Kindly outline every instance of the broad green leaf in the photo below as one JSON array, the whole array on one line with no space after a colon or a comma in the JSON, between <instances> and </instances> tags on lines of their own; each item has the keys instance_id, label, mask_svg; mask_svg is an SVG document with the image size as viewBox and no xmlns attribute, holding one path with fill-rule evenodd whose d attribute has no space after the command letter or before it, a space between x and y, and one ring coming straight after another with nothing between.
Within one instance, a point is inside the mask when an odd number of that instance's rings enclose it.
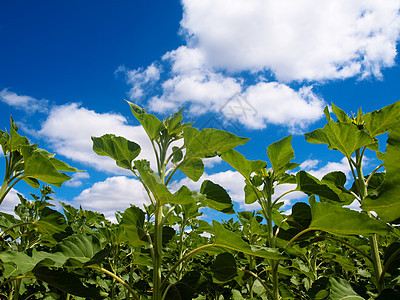
<instances>
[{"instance_id":1,"label":"broad green leaf","mask_svg":"<svg viewBox=\"0 0 400 300\"><path fill-rule=\"evenodd\" d=\"M24 146L21 148L24 159L24 163L25 167L24 177L33 178L44 182L50 184L60 187L63 183L71 178L71 177L63 173L58 172L57 168L54 165L48 156L35 148L30 146Z\"/></svg>"},{"instance_id":2,"label":"broad green leaf","mask_svg":"<svg viewBox=\"0 0 400 300\"><path fill-rule=\"evenodd\" d=\"M259 199L259 195L257 195L257 187L252 186L247 184L246 183L244 188L245 198L245 203L247 204L251 204L253 203ZM261 191L260 194L261 196Z\"/></svg>"},{"instance_id":3,"label":"broad green leaf","mask_svg":"<svg viewBox=\"0 0 400 300\"><path fill-rule=\"evenodd\" d=\"M249 139L245 138L239 137L229 132L221 130L209 128L200 131L194 128L190 127L186 127L183 131L184 131L184 143L186 150L185 159L188 159L194 157L204 158L208 156L212 156L218 153L222 153L232 149L237 146L245 144Z\"/></svg>"},{"instance_id":4,"label":"broad green leaf","mask_svg":"<svg viewBox=\"0 0 400 300\"><path fill-rule=\"evenodd\" d=\"M207 207L226 213L234 213L232 200L229 195L224 188L217 184L216 184L209 180L205 180L202 184L200 189L200 193L206 196L202 201Z\"/></svg>"},{"instance_id":5,"label":"broad green leaf","mask_svg":"<svg viewBox=\"0 0 400 300\"><path fill-rule=\"evenodd\" d=\"M339 278L336 279L332 277L330 279L331 284L330 295L329 299L332 300L363 300L364 298L358 295L353 289L350 284L346 280Z\"/></svg>"},{"instance_id":6,"label":"broad green leaf","mask_svg":"<svg viewBox=\"0 0 400 300\"><path fill-rule=\"evenodd\" d=\"M35 225L37 225L37 230L43 234L42 239L48 243L52 244L56 241L59 241L62 236L62 233L66 230L68 226L65 219L64 215L57 211L46 207L41 211L40 219L34 222Z\"/></svg>"},{"instance_id":7,"label":"broad green leaf","mask_svg":"<svg viewBox=\"0 0 400 300\"><path fill-rule=\"evenodd\" d=\"M214 262L211 266L211 270L213 271L213 276L220 282L225 282L233 279L237 274L237 270L236 261L234 257L231 253L226 252L224 253L218 254Z\"/></svg>"},{"instance_id":8,"label":"broad green leaf","mask_svg":"<svg viewBox=\"0 0 400 300\"><path fill-rule=\"evenodd\" d=\"M56 245L55 251L63 254L72 266L81 266L86 263L94 257L100 250L100 243L98 239L94 235L78 234L74 234L66 238Z\"/></svg>"},{"instance_id":9,"label":"broad green leaf","mask_svg":"<svg viewBox=\"0 0 400 300\"><path fill-rule=\"evenodd\" d=\"M331 120L329 108L327 105L324 109L324 111L323 111L328 122Z\"/></svg>"},{"instance_id":10,"label":"broad green leaf","mask_svg":"<svg viewBox=\"0 0 400 300\"><path fill-rule=\"evenodd\" d=\"M122 137L118 137L112 134L106 134L99 138L95 137L91 137L93 144L93 151L99 155L104 156L108 156L112 158L116 161L116 164L120 167L130 170L132 166L132 162L139 154L141 149L139 145Z\"/></svg>"},{"instance_id":11,"label":"broad green leaf","mask_svg":"<svg viewBox=\"0 0 400 300\"><path fill-rule=\"evenodd\" d=\"M191 158L184 161L179 165L179 169L189 178L194 181L198 181L203 174L204 172L204 166L203 161L199 158Z\"/></svg>"},{"instance_id":12,"label":"broad green leaf","mask_svg":"<svg viewBox=\"0 0 400 300\"><path fill-rule=\"evenodd\" d=\"M302 231L308 228L310 224L312 219L310 206L302 202L298 202L293 205L291 215L287 217L287 223L290 228L282 228L279 233L278 237L285 240L289 240Z\"/></svg>"},{"instance_id":13,"label":"broad green leaf","mask_svg":"<svg viewBox=\"0 0 400 300\"><path fill-rule=\"evenodd\" d=\"M122 219L119 225L123 226L126 236L128 242L133 246L145 245L148 244L148 239L144 230L145 213L139 208L135 206L130 206L132 207L127 208L122 215Z\"/></svg>"},{"instance_id":14,"label":"broad green leaf","mask_svg":"<svg viewBox=\"0 0 400 300\"><path fill-rule=\"evenodd\" d=\"M28 273L34 269L37 264L45 259L51 261L51 265L59 267L65 263L65 257L56 253L52 253L43 251L37 251L34 248L29 255L26 250L25 252L11 251L4 251L0 252L0 259L6 267L6 271L3 275L7 278L14 276L23 275Z\"/></svg>"},{"instance_id":15,"label":"broad green leaf","mask_svg":"<svg viewBox=\"0 0 400 300\"><path fill-rule=\"evenodd\" d=\"M385 222L393 222L400 218L400 203L399 199L400 191L400 128L395 128L389 135L386 152L383 156L384 164L386 171L385 179L377 191L377 196L374 194L364 199L361 206L363 210L370 211L375 211L380 219Z\"/></svg>"},{"instance_id":16,"label":"broad green leaf","mask_svg":"<svg viewBox=\"0 0 400 300\"><path fill-rule=\"evenodd\" d=\"M279 249L276 249L258 246L253 245L251 246L247 243L238 235L224 228L222 224L214 220L213 221L213 225L215 237L214 243L216 247L217 246L245 253L251 255L265 258L270 259L287 259L287 257L280 252L279 253Z\"/></svg>"},{"instance_id":17,"label":"broad green leaf","mask_svg":"<svg viewBox=\"0 0 400 300\"><path fill-rule=\"evenodd\" d=\"M366 146L373 150L378 150L378 145L375 139L365 132L358 129L356 125L349 123L337 123L330 121L321 129L317 129L309 133L306 133L305 136L306 140L310 143L323 143L328 145L329 149L333 149L338 150L348 158L350 158L354 151L363 147Z\"/></svg>"},{"instance_id":18,"label":"broad green leaf","mask_svg":"<svg viewBox=\"0 0 400 300\"><path fill-rule=\"evenodd\" d=\"M58 171L67 172L81 172L84 170L80 170L76 168L71 166L64 162L55 158L51 158L50 160L51 162L55 167Z\"/></svg>"},{"instance_id":19,"label":"broad green leaf","mask_svg":"<svg viewBox=\"0 0 400 300\"><path fill-rule=\"evenodd\" d=\"M366 129L370 135L374 137L379 135L385 133L389 132L394 126L398 126L400 119L400 101L399 101L381 109L364 115L363 118L365 122Z\"/></svg>"},{"instance_id":20,"label":"broad green leaf","mask_svg":"<svg viewBox=\"0 0 400 300\"><path fill-rule=\"evenodd\" d=\"M229 150L231 151L224 152L221 156L222 159L228 163L236 170L240 173L247 179L249 179L251 174L254 172L266 167L267 163L263 161L259 160L255 161L248 160L241 154L235 150Z\"/></svg>"},{"instance_id":21,"label":"broad green leaf","mask_svg":"<svg viewBox=\"0 0 400 300\"><path fill-rule=\"evenodd\" d=\"M11 126L10 133L11 142L10 146L11 146L10 152L16 151L21 149L21 147L31 146L30 145L28 138L17 133L17 131L12 127Z\"/></svg>"},{"instance_id":22,"label":"broad green leaf","mask_svg":"<svg viewBox=\"0 0 400 300\"><path fill-rule=\"evenodd\" d=\"M281 174L288 170L296 168L299 164L290 163L290 160L295 158L294 152L291 144L292 136L288 136L272 144L267 147L267 154L269 158L274 172L276 176Z\"/></svg>"},{"instance_id":23,"label":"broad green leaf","mask_svg":"<svg viewBox=\"0 0 400 300\"><path fill-rule=\"evenodd\" d=\"M371 218L365 214L346 208L326 203L315 202L315 197L310 197L309 201L311 208L312 219L309 229L319 230L335 234L344 235L367 235L375 233L385 235L390 231L390 227L385 223Z\"/></svg>"},{"instance_id":24,"label":"broad green leaf","mask_svg":"<svg viewBox=\"0 0 400 300\"><path fill-rule=\"evenodd\" d=\"M102 299L106 294L99 289L94 287L88 287L83 285L78 275L60 270L52 270L48 268L44 267L38 267L33 270L35 277L42 281L43 281L56 288L72 295L83 297L87 299Z\"/></svg>"},{"instance_id":25,"label":"broad green leaf","mask_svg":"<svg viewBox=\"0 0 400 300\"><path fill-rule=\"evenodd\" d=\"M304 192L308 195L312 195L312 194L335 201L340 202L340 199L337 193L331 189L328 185L322 183L316 178L310 174L304 171L300 171L296 174L297 190Z\"/></svg>"},{"instance_id":26,"label":"broad green leaf","mask_svg":"<svg viewBox=\"0 0 400 300\"><path fill-rule=\"evenodd\" d=\"M335 193L336 193L340 200L340 202L335 201L336 197L332 199L321 196L320 197L321 202L329 202L333 204L337 204L342 206L351 204L354 200L354 196L348 192L346 188L344 187L346 183L346 176L343 172L339 171L334 171L327 174L321 179L320 183L328 186Z\"/></svg>"},{"instance_id":27,"label":"broad green leaf","mask_svg":"<svg viewBox=\"0 0 400 300\"><path fill-rule=\"evenodd\" d=\"M338 122L345 123L351 123L351 120L344 111L332 103L331 102L332 108L332 112L336 115L337 119Z\"/></svg>"},{"instance_id":28,"label":"broad green leaf","mask_svg":"<svg viewBox=\"0 0 400 300\"><path fill-rule=\"evenodd\" d=\"M163 125L162 126L162 121L161 121L154 115L146 113L146 110L133 103L129 101L127 101L130 107L132 112L135 117L141 124L151 140L153 140L158 136L161 129Z\"/></svg>"}]
</instances>

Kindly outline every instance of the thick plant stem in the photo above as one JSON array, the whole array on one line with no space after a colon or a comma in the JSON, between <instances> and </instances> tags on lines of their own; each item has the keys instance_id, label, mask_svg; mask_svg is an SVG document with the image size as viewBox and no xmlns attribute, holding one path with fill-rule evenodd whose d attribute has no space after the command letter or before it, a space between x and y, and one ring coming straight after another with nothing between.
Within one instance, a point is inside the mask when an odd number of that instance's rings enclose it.
<instances>
[{"instance_id":1,"label":"thick plant stem","mask_svg":"<svg viewBox=\"0 0 400 300\"><path fill-rule=\"evenodd\" d=\"M3 182L3 183L0 189L0 206L7 194L8 183L6 179Z\"/></svg>"},{"instance_id":2,"label":"thick plant stem","mask_svg":"<svg viewBox=\"0 0 400 300\"><path fill-rule=\"evenodd\" d=\"M161 300L162 295L161 284L161 276L162 254L162 204L157 203L156 207L155 218L155 228L154 245L153 268L153 300Z\"/></svg>"},{"instance_id":3,"label":"thick plant stem","mask_svg":"<svg viewBox=\"0 0 400 300\"><path fill-rule=\"evenodd\" d=\"M378 292L381 293L384 289L384 282L380 280L383 269L382 270L382 265L379 253L378 242L378 238L377 234L374 234L369 238L372 255L374 271L375 275L376 285L378 289Z\"/></svg>"}]
</instances>

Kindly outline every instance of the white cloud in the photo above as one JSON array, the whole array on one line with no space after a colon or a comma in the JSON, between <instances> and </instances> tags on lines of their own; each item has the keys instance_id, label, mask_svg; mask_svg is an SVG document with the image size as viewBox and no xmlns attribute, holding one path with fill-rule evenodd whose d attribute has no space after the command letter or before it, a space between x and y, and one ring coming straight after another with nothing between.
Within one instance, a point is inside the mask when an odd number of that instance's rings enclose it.
<instances>
[{"instance_id":1,"label":"white cloud","mask_svg":"<svg viewBox=\"0 0 400 300\"><path fill-rule=\"evenodd\" d=\"M125 66L119 66L115 73L123 72L125 74L127 83L133 86L132 87L129 92L129 99L138 99L144 95L144 89L151 86L160 79L161 67L155 63L153 63L145 69L140 68L133 70L127 70Z\"/></svg>"},{"instance_id":2,"label":"white cloud","mask_svg":"<svg viewBox=\"0 0 400 300\"><path fill-rule=\"evenodd\" d=\"M103 213L109 220L115 221L115 212L118 211L123 211L122 212L132 204L133 205L143 208L143 204L149 205L149 201L141 184L138 180L129 178L125 176L117 176L113 177L109 177L104 181L94 183L93 186L81 192L78 196L73 199L73 203L75 207L83 206L81 207L84 209L96 211Z\"/></svg>"},{"instance_id":3,"label":"white cloud","mask_svg":"<svg viewBox=\"0 0 400 300\"><path fill-rule=\"evenodd\" d=\"M90 178L90 177L89 173L85 172L76 172L72 174L72 178L66 182L65 183L66 186L75 187L80 187L82 184L82 179L86 179Z\"/></svg>"},{"instance_id":4,"label":"white cloud","mask_svg":"<svg viewBox=\"0 0 400 300\"><path fill-rule=\"evenodd\" d=\"M302 129L306 128L309 124L317 120L323 116L323 109L325 105L324 101L320 99L312 92L311 87L304 87L296 91L286 85L275 82L263 82L249 87L243 94L244 99L251 105L255 113L248 115L241 114L238 115L240 122L252 129L259 129L264 128L269 124L283 125L293 129L297 128Z\"/></svg>"},{"instance_id":5,"label":"white cloud","mask_svg":"<svg viewBox=\"0 0 400 300\"><path fill-rule=\"evenodd\" d=\"M97 155L92 149L92 143L91 136L99 137L109 133L124 137L139 144L142 150L137 159L144 158L150 160L154 166L154 159L151 155L153 151L150 143L145 132L141 126L131 126L126 124L127 120L122 116L118 114L108 113L99 114L94 111L81 107L76 103L53 107L38 133L49 141L53 149L57 154L62 155L72 160L95 167L97 170L109 172L116 174L128 174L126 171L116 166L115 161L108 157Z\"/></svg>"},{"instance_id":6,"label":"white cloud","mask_svg":"<svg viewBox=\"0 0 400 300\"><path fill-rule=\"evenodd\" d=\"M211 174L204 173L200 179L196 182L191 181L189 178L185 178L179 181L176 181L171 184L172 189L176 190L182 185L186 185L189 189L194 190L200 190L201 183L205 180L210 180L215 183L221 185L228 193L233 201L239 205L239 209L244 210L257 210L261 209L260 205L256 202L252 204L246 204L245 202L244 187L245 185L243 176L238 172L229 170L222 172ZM284 203L283 208L291 204L291 200L297 199L304 198L304 194L300 192L293 192L283 197L282 200ZM294 185L288 184L278 186L275 190L275 193L272 199L275 199L284 193L294 188Z\"/></svg>"},{"instance_id":7,"label":"white cloud","mask_svg":"<svg viewBox=\"0 0 400 300\"><path fill-rule=\"evenodd\" d=\"M265 128L268 123L288 126L292 129L296 127L302 129L322 116L325 102L317 97L312 91L312 87L304 87L297 91L284 84L273 82L261 82L245 89L242 80L222 74L209 68L200 49L183 46L175 50L167 53L163 58L171 63L172 77L162 83L162 95L151 98L149 102L149 108L154 111L161 112L176 110L186 104L190 104L189 113L196 115L200 115L212 112L222 114L227 120L240 122L251 129L258 129Z\"/></svg>"},{"instance_id":8,"label":"white cloud","mask_svg":"<svg viewBox=\"0 0 400 300\"><path fill-rule=\"evenodd\" d=\"M171 63L171 73L172 77L163 82L162 87L162 95L153 97L149 103L149 108L154 111L161 112L169 111L178 109L186 103L192 103L190 109L190 113L199 115L211 111L218 111L221 105L227 101L234 95L241 91L241 83L236 79L214 71L206 66L202 53L198 49L182 46L176 50L169 52L163 56L163 60Z\"/></svg>"},{"instance_id":9,"label":"white cloud","mask_svg":"<svg viewBox=\"0 0 400 300\"><path fill-rule=\"evenodd\" d=\"M327 174L334 171L339 171L343 172L346 176L348 179L351 171L346 158L344 158L346 157L342 158L340 162L327 162L325 165L318 169L315 169L320 162L319 160L307 160L302 163L300 167L301 169L306 170L306 171L320 180Z\"/></svg>"},{"instance_id":10,"label":"white cloud","mask_svg":"<svg viewBox=\"0 0 400 300\"><path fill-rule=\"evenodd\" d=\"M48 101L43 99L38 100L30 96L24 95L19 95L6 89L0 90L0 101L5 103L18 109L22 109L28 113L43 112L48 112Z\"/></svg>"},{"instance_id":11,"label":"white cloud","mask_svg":"<svg viewBox=\"0 0 400 300\"><path fill-rule=\"evenodd\" d=\"M5 213L10 214L15 216L14 210L15 206L19 204L20 202L20 201L17 195L18 191L12 188L3 201L1 205L1 211Z\"/></svg>"},{"instance_id":12,"label":"white cloud","mask_svg":"<svg viewBox=\"0 0 400 300\"><path fill-rule=\"evenodd\" d=\"M180 25L186 33L188 44L201 50L209 65L235 71L251 70L255 71L272 70L280 81L301 80L320 80L351 77L360 74L364 76L372 75L380 77L382 68L393 66L396 53L396 43L399 37L400 21L398 12L400 5L398 0L376 1L341 0L333 1L305 0L300 1L288 0L281 1L265 0L248 1L244 0L183 0L184 15Z\"/></svg>"}]
</instances>

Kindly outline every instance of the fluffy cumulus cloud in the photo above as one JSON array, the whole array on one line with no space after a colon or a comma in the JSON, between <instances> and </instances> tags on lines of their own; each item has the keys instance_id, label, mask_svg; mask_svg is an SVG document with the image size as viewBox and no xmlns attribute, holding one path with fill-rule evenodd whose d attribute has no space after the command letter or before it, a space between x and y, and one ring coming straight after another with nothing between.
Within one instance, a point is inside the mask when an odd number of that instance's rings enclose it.
<instances>
[{"instance_id":1,"label":"fluffy cumulus cloud","mask_svg":"<svg viewBox=\"0 0 400 300\"><path fill-rule=\"evenodd\" d=\"M76 197L72 201L74 206L77 207L82 206L83 209L97 211L103 213L105 217L112 221L115 221L115 211L123 211L131 205L134 205L143 208L143 204L149 204L146 194L141 184L138 180L126 177L127 176L115 176L108 178L104 181L94 183L92 187L84 190Z\"/></svg>"},{"instance_id":2,"label":"fluffy cumulus cloud","mask_svg":"<svg viewBox=\"0 0 400 300\"><path fill-rule=\"evenodd\" d=\"M203 54L199 49L183 46L167 53L163 57L163 62L171 64L171 77L162 83L162 95L156 96L151 99L149 104L151 110L161 112L175 110L187 103L191 103L190 112L194 114L203 114L209 111L217 111L219 107L233 96L241 91L241 83L236 79L216 72L208 66Z\"/></svg>"},{"instance_id":3,"label":"fluffy cumulus cloud","mask_svg":"<svg viewBox=\"0 0 400 300\"><path fill-rule=\"evenodd\" d=\"M400 25L399 11L400 3L396 0L379 1L371 0L362 1L354 0L322 1L314 0L286 0L282 1L264 0L247 1L243 0L183 0L184 14L181 25L187 34L188 43L202 50L209 64L233 71L254 70L271 70L280 81L303 80L321 80L337 78L345 78L357 75L366 76L370 75L381 76L381 68L393 66L396 53L396 43L399 37Z\"/></svg>"},{"instance_id":4,"label":"fluffy cumulus cloud","mask_svg":"<svg viewBox=\"0 0 400 300\"><path fill-rule=\"evenodd\" d=\"M28 113L43 112L48 112L48 101L44 99L37 99L30 96L24 95L18 95L17 93L9 91L8 89L4 89L0 91L0 101L1 101L15 108L24 110Z\"/></svg>"},{"instance_id":5,"label":"fluffy cumulus cloud","mask_svg":"<svg viewBox=\"0 0 400 300\"><path fill-rule=\"evenodd\" d=\"M241 103L248 106L247 110L247 114L241 113L240 105L236 111L240 112L232 116L237 118L245 125L250 128L257 129L265 128L267 124L285 125L292 129L297 128L303 129L323 115L323 109L326 103L316 96L312 91L311 87L304 87L297 91L283 84L275 82L263 82L249 87L243 94ZM228 104L227 108L232 106Z\"/></svg>"},{"instance_id":6,"label":"fluffy cumulus cloud","mask_svg":"<svg viewBox=\"0 0 400 300\"><path fill-rule=\"evenodd\" d=\"M142 158L149 159L152 163L154 160L151 156L152 148L145 132L141 126L133 126L127 125L127 120L122 115L111 113L106 113L100 114L88 109L81 107L76 103L72 103L66 105L53 107L38 134L50 142L53 151L70 159L85 164L92 166L98 170L118 174L128 174L122 169L116 166L115 162L112 158L97 155L92 149L92 143L91 136L99 137L105 134L113 134L124 137L139 144L142 149L138 159Z\"/></svg>"}]
</instances>

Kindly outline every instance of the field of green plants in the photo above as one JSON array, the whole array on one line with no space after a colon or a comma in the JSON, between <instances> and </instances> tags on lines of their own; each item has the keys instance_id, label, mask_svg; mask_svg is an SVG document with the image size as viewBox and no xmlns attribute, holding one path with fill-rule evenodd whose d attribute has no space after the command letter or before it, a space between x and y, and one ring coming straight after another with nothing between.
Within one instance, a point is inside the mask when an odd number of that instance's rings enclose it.
<instances>
[{"instance_id":1,"label":"field of green plants","mask_svg":"<svg viewBox=\"0 0 400 300\"><path fill-rule=\"evenodd\" d=\"M51 184L58 187L71 178L63 172L79 172L18 133L18 127L12 118L9 130L0 132L0 142L4 154L5 168L4 180L0 190L0 206L7 195L21 180L38 190L29 200L18 194L21 202L15 208L15 216L0 212L0 299L236 299L348 299L400 299L400 231L396 224L400 223L400 101L373 112L348 116L344 111L332 104L331 111L325 109L326 125L304 135L307 141L314 144L316 150L326 146L333 151L339 151L346 159L351 170L352 178L339 171L328 173L320 180L305 171L295 171L299 164L291 161L295 158L290 135L266 147L268 154L255 161L247 159L233 148L246 143L248 139L223 130L194 128L191 123L182 123L182 109L163 121L128 101L132 113L144 128L153 147L156 165L151 167L149 161L136 159L141 151L141 146L122 137L109 134L93 138L93 151L99 155L112 157L120 168L129 170L143 185L151 204L142 208L132 206L116 214L117 223L111 223L100 213L76 208L61 202L63 212L54 209ZM198 181L204 172L204 160L218 156L243 176L246 203L259 203L260 211L234 211L231 198L223 187L208 180L202 182L200 191L191 191L185 185L172 192L168 186L178 171L191 180ZM280 211L285 194L300 191L308 196L308 204L300 201L294 205L289 216ZM202 206L233 216L231 220L209 223L200 218ZM363 162L367 152L369 157L376 156L381 163L369 175L363 172ZM275 193L277 185L292 183L293 189L280 195ZM385 153L379 151L379 135L388 136ZM355 211L344 207L357 200L362 211Z\"/></svg>"}]
</instances>

